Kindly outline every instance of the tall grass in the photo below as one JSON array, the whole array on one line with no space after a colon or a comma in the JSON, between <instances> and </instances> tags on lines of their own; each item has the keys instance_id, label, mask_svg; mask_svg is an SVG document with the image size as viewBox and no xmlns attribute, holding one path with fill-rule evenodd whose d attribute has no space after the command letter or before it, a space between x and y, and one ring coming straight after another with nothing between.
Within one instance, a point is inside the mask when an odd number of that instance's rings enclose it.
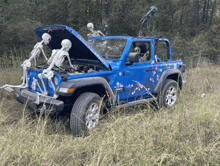
<instances>
[{"instance_id":1,"label":"tall grass","mask_svg":"<svg viewBox=\"0 0 220 166\"><path fill-rule=\"evenodd\" d=\"M218 66L212 66L187 70L184 77L187 81L187 86L181 91L180 98L176 106L169 109L161 109L157 110L147 102L145 106L136 107L132 107L128 109L114 110L104 115L96 129L89 132L89 136L77 137L72 136L69 126L69 121L67 117L57 117L43 116L35 113L24 105L17 102L14 97L13 93L7 94L4 90L0 90L1 97L0 102L0 161L1 165L220 165L220 116L219 112L220 108L220 71ZM11 80L10 74L14 74L14 70L6 70L0 72L0 78L4 77L6 79L0 81L1 85L7 81L15 83L19 82L19 78ZM202 93L206 96L201 97ZM8 72L9 76L4 74Z\"/></svg>"}]
</instances>

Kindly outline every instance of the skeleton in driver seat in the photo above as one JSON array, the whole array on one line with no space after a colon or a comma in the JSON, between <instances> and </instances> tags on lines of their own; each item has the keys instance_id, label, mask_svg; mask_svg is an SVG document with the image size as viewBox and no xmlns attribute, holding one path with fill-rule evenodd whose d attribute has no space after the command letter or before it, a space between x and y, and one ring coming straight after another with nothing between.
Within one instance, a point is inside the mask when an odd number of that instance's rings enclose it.
<instances>
[{"instance_id":1,"label":"skeleton in driver seat","mask_svg":"<svg viewBox=\"0 0 220 166\"><path fill-rule=\"evenodd\" d=\"M101 33L102 36L106 36L99 30L96 31L95 32L94 27L93 23L88 23L87 25L88 31L89 29L91 33L87 34L88 38L92 37L96 37L100 36Z\"/></svg>"},{"instance_id":2,"label":"skeleton in driver seat","mask_svg":"<svg viewBox=\"0 0 220 166\"><path fill-rule=\"evenodd\" d=\"M42 78L47 78L51 84L53 88L54 92L56 90L54 85L52 81L54 74L52 70L53 67L55 66L59 68L61 68L61 66L65 60L66 56L67 57L70 67L73 68L73 64L72 66L71 62L68 51L69 51L72 46L72 44L70 40L66 39L64 39L61 43L62 48L51 52L53 52L53 53L51 57L48 61L49 67L47 69L43 70L43 73L41 73L37 76L40 78L44 88L42 91L43 94L46 94L46 89Z\"/></svg>"},{"instance_id":3,"label":"skeleton in driver seat","mask_svg":"<svg viewBox=\"0 0 220 166\"><path fill-rule=\"evenodd\" d=\"M140 53L140 57L141 56L139 60L139 62L144 62L149 60L149 49L146 48L146 45L139 45L137 48L137 45L134 49L134 50L136 53Z\"/></svg>"},{"instance_id":4,"label":"skeleton in driver seat","mask_svg":"<svg viewBox=\"0 0 220 166\"><path fill-rule=\"evenodd\" d=\"M21 79L22 80L22 84L20 85L10 85L6 84L1 87L0 88L0 89L3 88L6 90L8 90L10 92L14 90L11 88L17 88L15 87L22 88L27 88L28 86L27 70L30 66L31 68L31 61L33 58L35 62L35 66L37 65L36 62L36 58L39 57L40 53L42 52L46 60L48 60L48 58L47 58L43 49L43 42L45 45L49 44L50 40L51 40L51 36L47 33L44 33L42 36L42 41L37 43L34 47L35 48L31 51L30 55L31 55L29 59L25 60L21 66L22 66L23 70L23 75Z\"/></svg>"}]
</instances>

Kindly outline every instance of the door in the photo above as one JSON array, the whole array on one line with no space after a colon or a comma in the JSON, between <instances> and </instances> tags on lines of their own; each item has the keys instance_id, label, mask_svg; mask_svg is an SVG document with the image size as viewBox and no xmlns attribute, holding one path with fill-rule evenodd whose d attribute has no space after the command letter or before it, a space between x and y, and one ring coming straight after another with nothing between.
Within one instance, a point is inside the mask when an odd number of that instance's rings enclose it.
<instances>
[{"instance_id":1,"label":"door","mask_svg":"<svg viewBox=\"0 0 220 166\"><path fill-rule=\"evenodd\" d=\"M131 52L135 52L140 53L140 55L139 62L135 63L132 64L125 67L123 73L123 96L120 97L126 102L127 102L144 98L151 97L154 87L154 81L153 77L155 77L154 74L155 67L154 67L151 54L152 53L151 48L151 43L150 41L146 42L133 42L130 49L129 53Z\"/></svg>"}]
</instances>

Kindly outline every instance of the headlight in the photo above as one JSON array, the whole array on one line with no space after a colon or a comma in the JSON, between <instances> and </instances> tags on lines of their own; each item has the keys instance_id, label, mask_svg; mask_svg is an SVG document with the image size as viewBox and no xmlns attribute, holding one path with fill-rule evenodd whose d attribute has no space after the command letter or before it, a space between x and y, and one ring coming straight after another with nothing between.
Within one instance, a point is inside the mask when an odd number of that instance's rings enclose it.
<instances>
[{"instance_id":1,"label":"headlight","mask_svg":"<svg viewBox=\"0 0 220 166\"><path fill-rule=\"evenodd\" d=\"M54 84L57 85L58 85L58 81L59 81L57 76L54 76Z\"/></svg>"},{"instance_id":2,"label":"headlight","mask_svg":"<svg viewBox=\"0 0 220 166\"><path fill-rule=\"evenodd\" d=\"M76 89L72 88L64 88L60 87L58 91L58 92L65 93L70 93L74 91Z\"/></svg>"}]
</instances>

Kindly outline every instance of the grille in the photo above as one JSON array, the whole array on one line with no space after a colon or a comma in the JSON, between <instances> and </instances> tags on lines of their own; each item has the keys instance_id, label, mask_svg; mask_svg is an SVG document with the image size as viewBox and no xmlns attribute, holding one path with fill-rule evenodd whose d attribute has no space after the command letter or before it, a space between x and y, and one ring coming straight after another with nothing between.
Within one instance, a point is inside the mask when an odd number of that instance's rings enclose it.
<instances>
[{"instance_id":1,"label":"grille","mask_svg":"<svg viewBox=\"0 0 220 166\"><path fill-rule=\"evenodd\" d=\"M45 92L45 90L46 88L46 94L49 96L53 96L54 94L55 93L53 88L51 84L48 80L47 78L42 78L42 81L41 80L38 76L38 75L43 72L41 70L33 69L29 69L28 74L28 89L31 91L36 93L36 92L40 93ZM56 90L57 88L62 81L62 79L58 74L54 74L54 77L56 76L58 79L58 83L56 86L54 83L54 78L53 79L52 77L52 81L55 87ZM45 88L44 87L42 83L43 80L43 82L45 86ZM37 81L34 81L35 80Z\"/></svg>"}]
</instances>

